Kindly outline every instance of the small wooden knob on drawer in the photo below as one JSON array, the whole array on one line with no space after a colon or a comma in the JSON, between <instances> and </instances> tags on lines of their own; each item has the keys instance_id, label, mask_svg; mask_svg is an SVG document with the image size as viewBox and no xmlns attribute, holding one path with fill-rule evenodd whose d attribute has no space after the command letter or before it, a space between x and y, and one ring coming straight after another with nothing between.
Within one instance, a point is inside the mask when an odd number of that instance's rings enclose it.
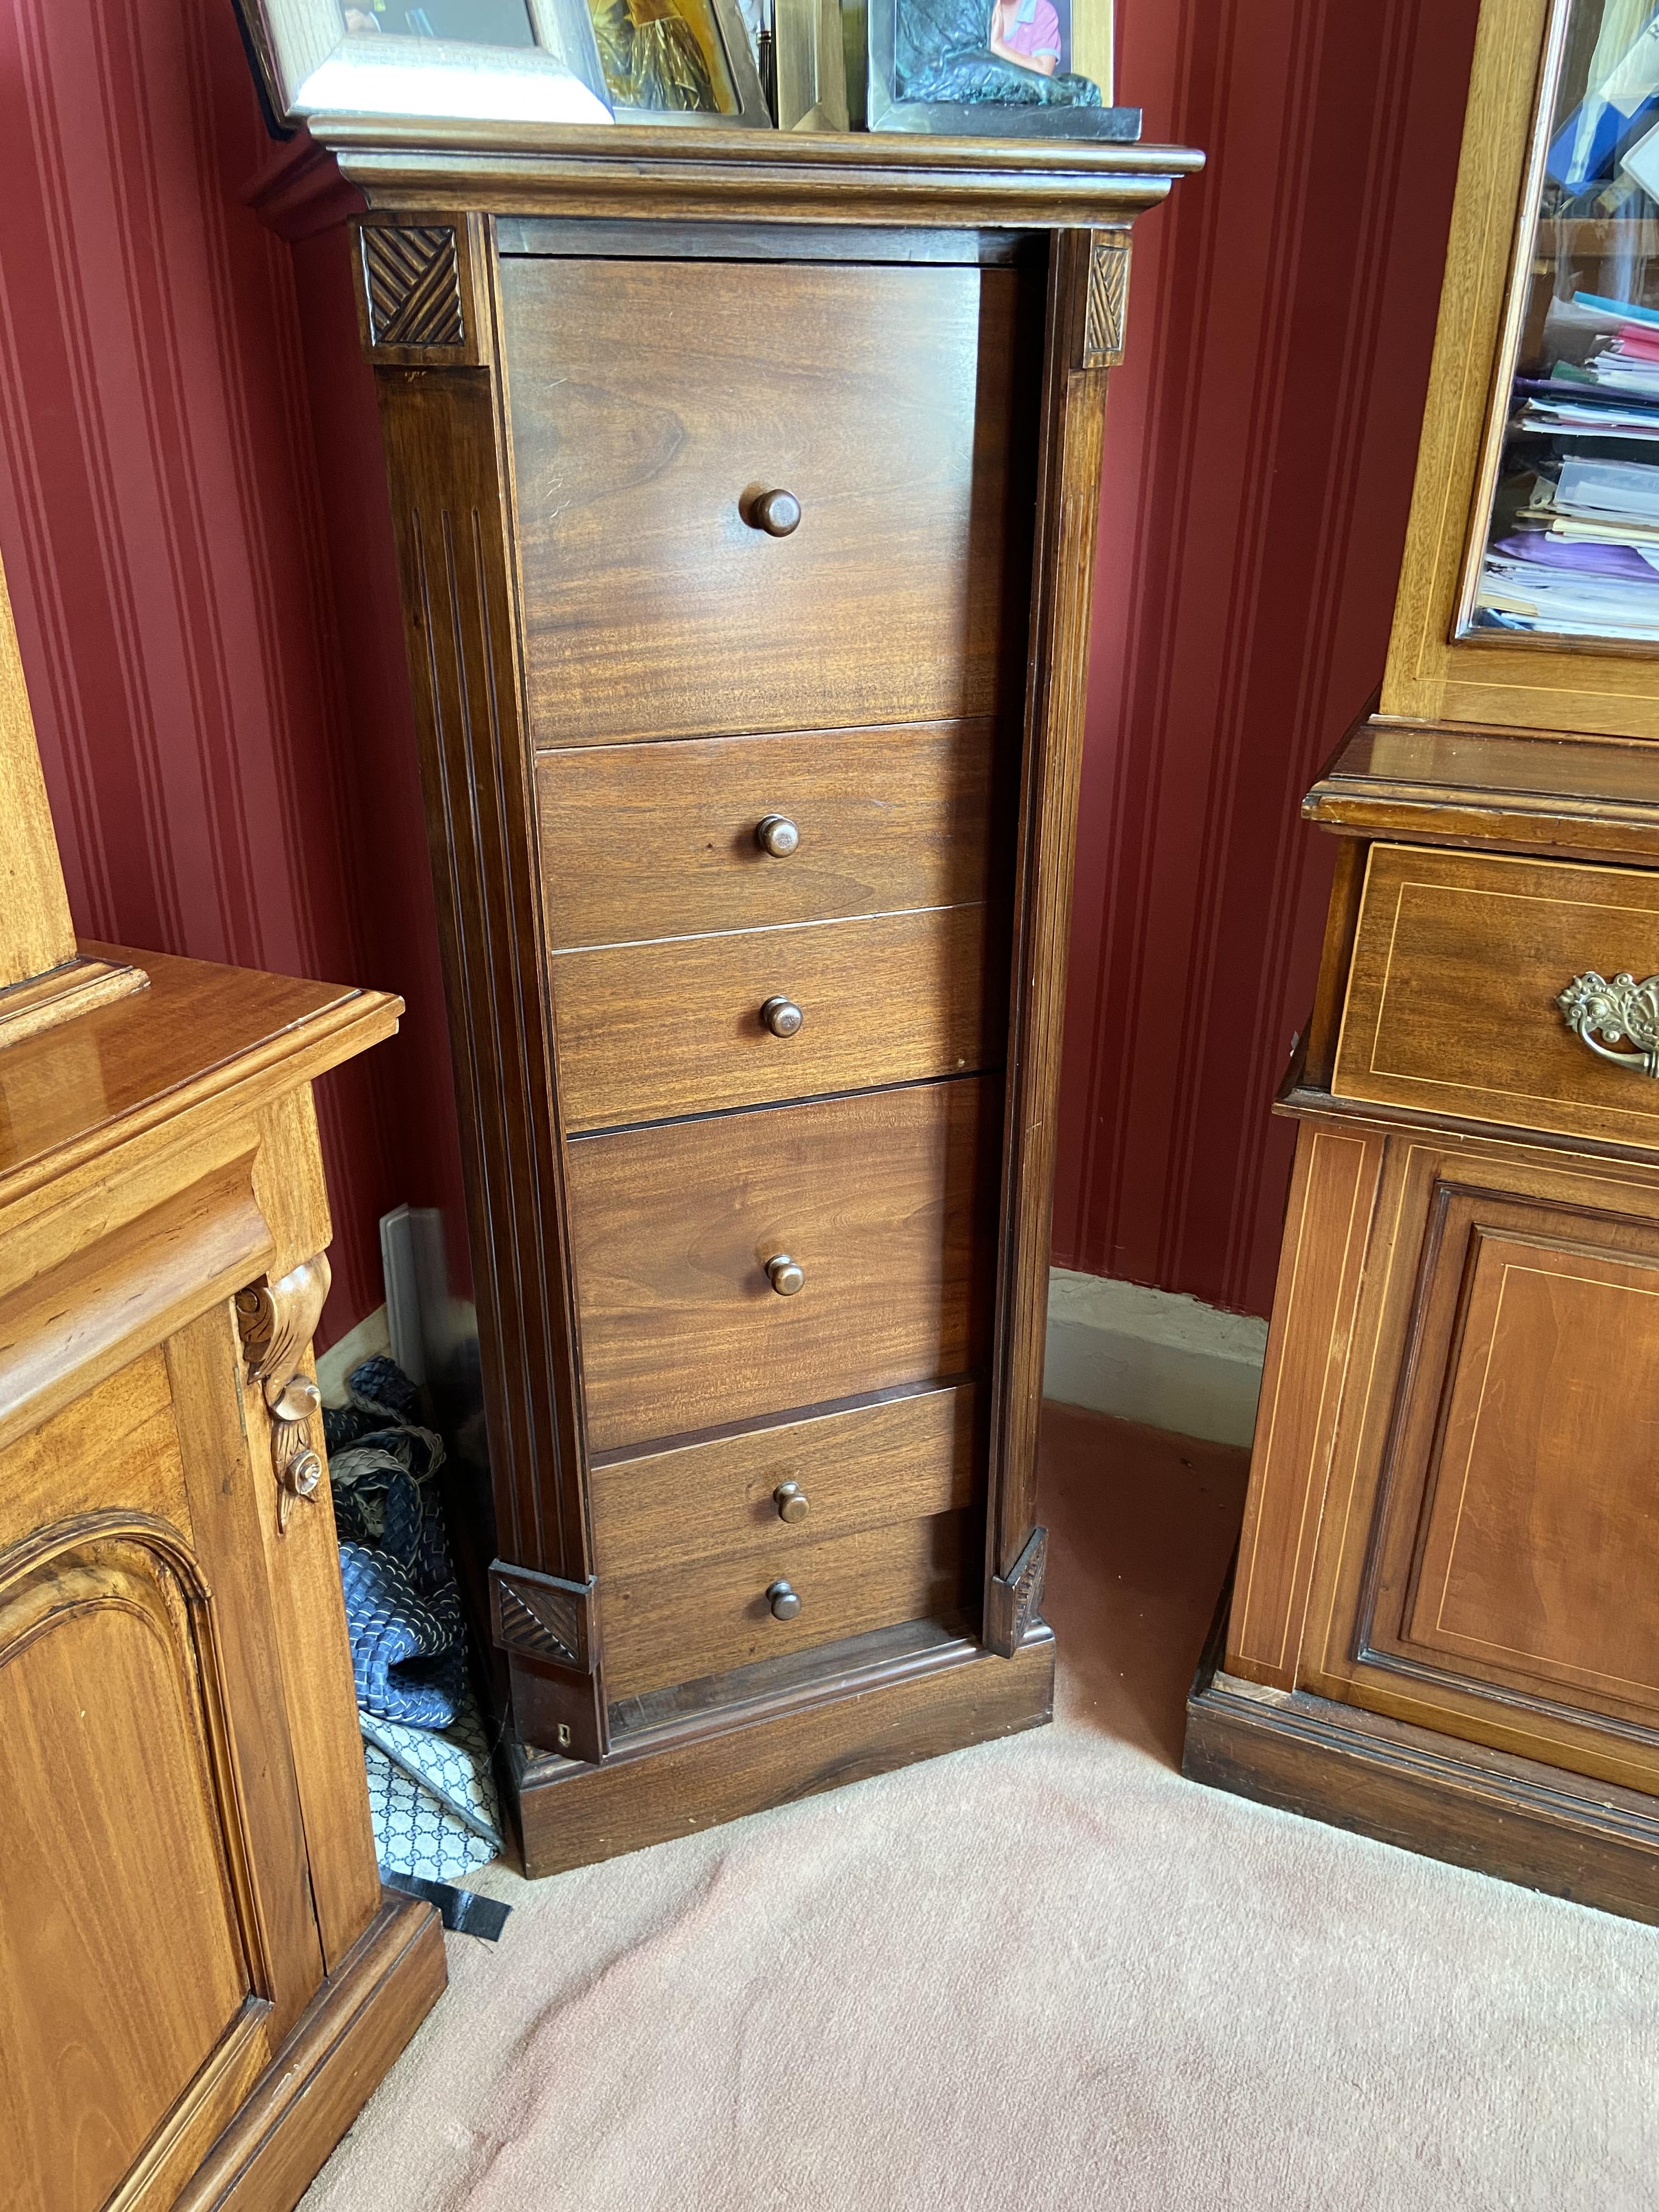
<instances>
[{"instance_id":1,"label":"small wooden knob on drawer","mask_svg":"<svg viewBox=\"0 0 1659 2212\"><path fill-rule=\"evenodd\" d=\"M789 1255L784 1254L772 1256L766 1263L766 1272L775 1291L784 1297L794 1296L804 1287L805 1280L804 1270Z\"/></svg>"},{"instance_id":2,"label":"small wooden knob on drawer","mask_svg":"<svg viewBox=\"0 0 1659 2212\"><path fill-rule=\"evenodd\" d=\"M779 488L759 494L750 503L747 518L753 527L775 538L786 537L793 532L800 523L802 510L799 500L788 490Z\"/></svg>"},{"instance_id":3,"label":"small wooden knob on drawer","mask_svg":"<svg viewBox=\"0 0 1659 2212\"><path fill-rule=\"evenodd\" d=\"M772 1615L781 1620L790 1620L797 1617L802 1610L802 1601L787 1581L781 1579L769 1586L766 1595Z\"/></svg>"},{"instance_id":4,"label":"small wooden knob on drawer","mask_svg":"<svg viewBox=\"0 0 1659 2212\"><path fill-rule=\"evenodd\" d=\"M761 1006L760 1014L763 1024L771 1034L780 1038L794 1036L803 1026L804 1016L801 1007L786 996L778 994L769 998Z\"/></svg>"},{"instance_id":5,"label":"small wooden knob on drawer","mask_svg":"<svg viewBox=\"0 0 1659 2212\"><path fill-rule=\"evenodd\" d=\"M799 840L799 831L795 823L786 817L777 814L769 814L757 824L755 834L757 842L763 851L774 857L787 857L796 851Z\"/></svg>"},{"instance_id":6,"label":"small wooden knob on drawer","mask_svg":"<svg viewBox=\"0 0 1659 2212\"><path fill-rule=\"evenodd\" d=\"M808 1498L796 1480L787 1480L778 1485L772 1494L778 1516L787 1522L799 1522L807 1517L810 1510Z\"/></svg>"}]
</instances>

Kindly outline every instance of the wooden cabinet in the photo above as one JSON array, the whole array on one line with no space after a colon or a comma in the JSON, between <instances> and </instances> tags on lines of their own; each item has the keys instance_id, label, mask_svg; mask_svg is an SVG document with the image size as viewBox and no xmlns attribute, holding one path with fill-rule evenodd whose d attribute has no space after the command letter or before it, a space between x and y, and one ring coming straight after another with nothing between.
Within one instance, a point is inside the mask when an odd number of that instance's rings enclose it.
<instances>
[{"instance_id":1,"label":"wooden cabinet","mask_svg":"<svg viewBox=\"0 0 1659 2212\"><path fill-rule=\"evenodd\" d=\"M328 1214L310 1086L315 1077L396 1029L396 1000L74 941L0 580L0 876L9 893L0 910L0 2125L6 2204L20 2212L181 2212L292 2207L444 1984L442 1938L431 1907L380 1887L308 1340L327 1287Z\"/></svg>"},{"instance_id":2,"label":"wooden cabinet","mask_svg":"<svg viewBox=\"0 0 1659 2212\"><path fill-rule=\"evenodd\" d=\"M359 261L453 294L461 320L433 345L379 344L388 301L359 302L380 392L462 1109L495 1525L480 1534L529 1870L551 1871L1049 1716L1054 1644L1038 1611L1044 1542L1034 1496L1058 1065L1106 379L1122 347L1130 224L1195 157L1159 148L628 130L553 140L496 128L429 148L332 118L261 196L273 219L313 222L318 140L367 205Z\"/></svg>"},{"instance_id":3,"label":"wooden cabinet","mask_svg":"<svg viewBox=\"0 0 1659 2212\"><path fill-rule=\"evenodd\" d=\"M1381 711L1352 733L1304 809L1342 840L1316 1009L1280 1103L1302 1125L1231 1607L1191 1702L1185 1766L1197 1777L1648 1920L1659 1920L1659 785L1651 652L1659 634L1659 577L1641 556L1645 525L1613 507L1580 526L1586 459L1612 469L1598 497L1659 500L1659 379L1610 399L1659 307L1654 204L1634 173L1603 178L1588 127L1604 76L1640 31L1611 8L1576 0L1486 0L1412 525Z\"/></svg>"}]
</instances>

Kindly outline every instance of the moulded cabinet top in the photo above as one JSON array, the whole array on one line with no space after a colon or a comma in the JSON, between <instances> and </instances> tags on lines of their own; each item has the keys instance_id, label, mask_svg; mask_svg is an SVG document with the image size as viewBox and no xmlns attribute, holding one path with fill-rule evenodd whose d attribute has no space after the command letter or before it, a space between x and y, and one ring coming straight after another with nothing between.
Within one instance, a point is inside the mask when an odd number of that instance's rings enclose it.
<instances>
[{"instance_id":1,"label":"moulded cabinet top","mask_svg":"<svg viewBox=\"0 0 1659 2212\"><path fill-rule=\"evenodd\" d=\"M1640 742L1587 739L1511 728L1419 723L1373 717L1355 727L1304 802L1305 817L1350 835L1535 850L1645 866L1659 864L1659 750Z\"/></svg>"},{"instance_id":2,"label":"moulded cabinet top","mask_svg":"<svg viewBox=\"0 0 1659 2212\"><path fill-rule=\"evenodd\" d=\"M315 222L314 164L319 154L334 156L343 177L374 209L744 221L776 219L1012 228L1080 227L1123 222L1164 199L1176 178L1201 168L1205 156L1195 149L1105 141L1006 141L908 135L632 126L557 130L520 124L315 115L251 198L272 227L291 234Z\"/></svg>"},{"instance_id":3,"label":"moulded cabinet top","mask_svg":"<svg viewBox=\"0 0 1659 2212\"><path fill-rule=\"evenodd\" d=\"M82 951L94 957L130 962L149 976L149 988L0 1048L0 1206L132 1135L231 1091L281 1090L314 1076L396 1031L402 1001L384 994L252 972L209 963L83 943Z\"/></svg>"}]
</instances>

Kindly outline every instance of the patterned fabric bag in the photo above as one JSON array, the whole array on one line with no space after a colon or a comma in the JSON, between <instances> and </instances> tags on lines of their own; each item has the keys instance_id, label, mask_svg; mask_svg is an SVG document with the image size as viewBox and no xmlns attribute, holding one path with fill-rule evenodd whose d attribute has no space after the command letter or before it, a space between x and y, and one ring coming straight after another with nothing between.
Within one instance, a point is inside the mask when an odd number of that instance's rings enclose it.
<instances>
[{"instance_id":1,"label":"patterned fabric bag","mask_svg":"<svg viewBox=\"0 0 1659 2212\"><path fill-rule=\"evenodd\" d=\"M347 1406L324 1410L347 1620L379 1862L383 1870L447 1882L489 1861L501 1850L500 1816L487 1736L467 1683L463 1618L434 1479L444 1456L441 1438L417 1423L417 1389L391 1359L378 1356L351 1370Z\"/></svg>"}]
</instances>

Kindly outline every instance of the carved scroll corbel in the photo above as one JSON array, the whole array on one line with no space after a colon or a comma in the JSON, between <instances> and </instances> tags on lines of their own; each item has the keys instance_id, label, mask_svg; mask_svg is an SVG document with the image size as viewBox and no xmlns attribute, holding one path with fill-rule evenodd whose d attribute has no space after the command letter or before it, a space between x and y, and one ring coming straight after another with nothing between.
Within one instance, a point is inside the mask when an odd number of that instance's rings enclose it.
<instances>
[{"instance_id":1,"label":"carved scroll corbel","mask_svg":"<svg viewBox=\"0 0 1659 2212\"><path fill-rule=\"evenodd\" d=\"M313 1498L324 1474L324 1460L313 1440L312 1422L320 1411L320 1391L301 1364L316 1328L331 1279L327 1255L319 1253L276 1282L254 1285L237 1294L234 1304L240 1335L252 1379L260 1383L272 1423L272 1462L278 1490L278 1528L285 1534L295 1499Z\"/></svg>"}]
</instances>

